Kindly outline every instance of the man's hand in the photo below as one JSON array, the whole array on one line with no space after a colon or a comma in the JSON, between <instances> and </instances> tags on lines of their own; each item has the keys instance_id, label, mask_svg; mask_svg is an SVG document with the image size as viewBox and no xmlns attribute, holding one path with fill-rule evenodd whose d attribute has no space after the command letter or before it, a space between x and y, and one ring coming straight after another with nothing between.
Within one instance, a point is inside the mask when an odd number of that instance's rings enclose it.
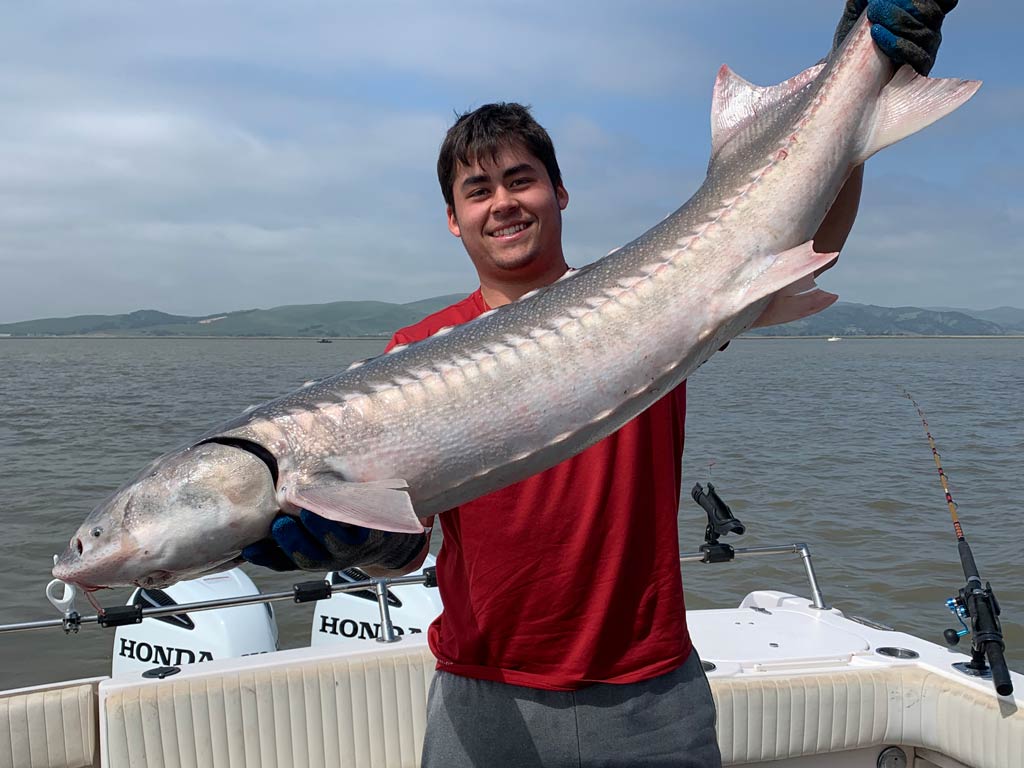
<instances>
[{"instance_id":1,"label":"man's hand","mask_svg":"<svg viewBox=\"0 0 1024 768\"><path fill-rule=\"evenodd\" d=\"M927 75L934 65L936 54L942 39L940 29L945 16L957 5L958 0L848 0L834 38L834 48L839 46L866 7L867 17L872 22L871 35L881 51L898 65L909 64L920 74Z\"/></svg>"},{"instance_id":2,"label":"man's hand","mask_svg":"<svg viewBox=\"0 0 1024 768\"><path fill-rule=\"evenodd\" d=\"M272 523L270 536L245 548L241 556L251 563L277 571L287 571L299 569L312 571L335 570L358 566L377 566L387 569L399 569L411 562L422 550L427 541L427 533L411 534L387 532L334 522L302 509L298 518L282 514L277 516Z\"/></svg>"}]
</instances>

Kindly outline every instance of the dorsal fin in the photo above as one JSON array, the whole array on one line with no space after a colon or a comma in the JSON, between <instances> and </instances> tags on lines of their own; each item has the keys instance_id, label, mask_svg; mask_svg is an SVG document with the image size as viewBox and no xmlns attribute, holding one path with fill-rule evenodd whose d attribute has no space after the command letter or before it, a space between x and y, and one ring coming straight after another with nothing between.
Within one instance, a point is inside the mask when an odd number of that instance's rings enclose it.
<instances>
[{"instance_id":1,"label":"dorsal fin","mask_svg":"<svg viewBox=\"0 0 1024 768\"><path fill-rule=\"evenodd\" d=\"M799 74L777 85L767 87L757 86L740 77L725 64L721 67L716 78L712 100L711 121L712 147L712 159L716 158L726 144L765 110L769 109L813 81L826 63L822 62L805 70Z\"/></svg>"}]
</instances>

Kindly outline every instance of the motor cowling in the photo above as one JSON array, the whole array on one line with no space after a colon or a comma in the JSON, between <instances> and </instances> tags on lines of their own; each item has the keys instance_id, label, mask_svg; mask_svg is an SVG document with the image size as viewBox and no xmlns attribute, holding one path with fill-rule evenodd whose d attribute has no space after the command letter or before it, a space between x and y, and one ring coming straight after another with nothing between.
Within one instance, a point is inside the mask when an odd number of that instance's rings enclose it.
<instances>
[{"instance_id":1,"label":"motor cowling","mask_svg":"<svg viewBox=\"0 0 1024 768\"><path fill-rule=\"evenodd\" d=\"M132 672L136 673L163 666L178 666L224 658L244 656L275 651L278 645L278 631L272 605L264 603L146 618L140 623L118 627L115 633L111 676ZM127 603L141 605L143 609L259 594L257 587L243 571L238 568L177 583L163 589L135 589Z\"/></svg>"},{"instance_id":2,"label":"motor cowling","mask_svg":"<svg viewBox=\"0 0 1024 768\"><path fill-rule=\"evenodd\" d=\"M349 642L356 640L375 640L381 638L382 624L377 595L371 585L364 589L353 592L336 592L331 598L317 601L313 616L310 645L316 646ZM431 622L440 614L442 607L440 596L436 588L429 588L419 584L406 585L392 585L388 587L387 600L390 616L396 635L403 636L425 633ZM366 580L367 574L356 568L327 573L326 580L333 584L346 584ZM435 560L433 555L427 555L422 568L435 566Z\"/></svg>"}]
</instances>

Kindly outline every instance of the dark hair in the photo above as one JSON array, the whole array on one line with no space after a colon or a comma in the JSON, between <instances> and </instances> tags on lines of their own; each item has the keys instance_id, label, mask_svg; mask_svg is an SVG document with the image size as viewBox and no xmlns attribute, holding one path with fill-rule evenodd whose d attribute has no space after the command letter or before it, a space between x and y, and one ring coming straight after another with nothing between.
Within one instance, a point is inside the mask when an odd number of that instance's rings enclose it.
<instances>
[{"instance_id":1,"label":"dark hair","mask_svg":"<svg viewBox=\"0 0 1024 768\"><path fill-rule=\"evenodd\" d=\"M470 165L483 156L495 157L502 148L519 143L542 162L554 187L558 187L562 182L553 144L547 132L530 114L529 107L516 103L496 103L484 105L472 111L460 115L448 131L441 146L437 164L438 178L445 201L450 206L454 206L453 188L458 164Z\"/></svg>"}]
</instances>

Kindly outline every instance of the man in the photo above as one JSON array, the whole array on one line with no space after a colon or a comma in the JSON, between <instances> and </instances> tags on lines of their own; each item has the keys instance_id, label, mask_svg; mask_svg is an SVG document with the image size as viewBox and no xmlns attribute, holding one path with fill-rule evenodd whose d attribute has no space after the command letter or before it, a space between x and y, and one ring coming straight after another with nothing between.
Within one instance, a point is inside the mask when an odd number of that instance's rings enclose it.
<instances>
[{"instance_id":1,"label":"man","mask_svg":"<svg viewBox=\"0 0 1024 768\"><path fill-rule=\"evenodd\" d=\"M439 662L429 696L424 766L615 765L720 765L711 692L687 633L678 558L677 519L685 413L685 382L622 429L578 455L538 475L442 514L444 538L436 566L445 612L430 626L429 643ZM420 341L446 326L462 323L558 279L568 270L562 249L561 216L569 201L549 136L519 104L489 104L459 118L446 135L437 164L450 233L461 239L479 277L481 287L467 298L395 334L390 345ZM245 556L270 567L323 569L363 564L380 574L413 570L425 556L430 535L397 535L340 526L303 512L298 520L283 515L273 526L274 541L250 547ZM876 42L891 57L927 72L939 44L941 20L957 0L849 0L835 37L838 45L866 4ZM851 228L859 200L862 169L856 169L814 239L818 252L839 251Z\"/></svg>"}]
</instances>

